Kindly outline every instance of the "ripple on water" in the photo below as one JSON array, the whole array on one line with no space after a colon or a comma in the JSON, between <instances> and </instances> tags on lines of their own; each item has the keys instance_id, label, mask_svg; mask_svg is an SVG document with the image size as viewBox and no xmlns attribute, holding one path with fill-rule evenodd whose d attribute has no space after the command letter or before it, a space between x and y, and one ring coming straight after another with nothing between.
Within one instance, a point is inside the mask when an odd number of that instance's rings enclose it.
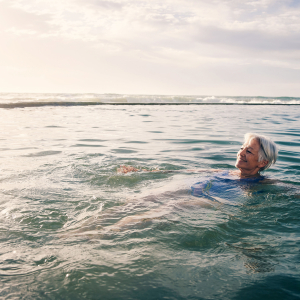
<instances>
[{"instance_id":1,"label":"ripple on water","mask_svg":"<svg viewBox=\"0 0 300 300\"><path fill-rule=\"evenodd\" d=\"M267 106L268 115L258 106L178 106L148 107L127 105L121 107L49 107L6 110L1 117L2 127L0 139L3 143L0 161L1 166L0 233L1 244L0 257L0 271L2 278L0 297L32 299L95 299L101 297L112 299L247 299L265 297L287 299L299 298L299 247L300 243L298 215L299 209L299 135L297 130L298 112L289 106ZM279 181L263 186L263 193L257 190L245 191L232 205L201 199L191 196L189 187L209 174L140 172L128 174L117 174L118 165L128 164L138 168L152 170L156 168L167 171L202 168L232 168L245 131L252 131L268 135L280 145L278 164L265 174Z\"/></svg>"}]
</instances>

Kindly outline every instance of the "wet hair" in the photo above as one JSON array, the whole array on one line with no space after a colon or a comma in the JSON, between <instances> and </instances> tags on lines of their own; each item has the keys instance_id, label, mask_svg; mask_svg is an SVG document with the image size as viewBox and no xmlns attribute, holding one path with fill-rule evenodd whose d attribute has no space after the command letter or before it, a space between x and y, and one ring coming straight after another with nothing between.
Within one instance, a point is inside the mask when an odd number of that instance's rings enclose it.
<instances>
[{"instance_id":1,"label":"wet hair","mask_svg":"<svg viewBox=\"0 0 300 300\"><path fill-rule=\"evenodd\" d=\"M244 137L245 142L249 141L253 139L254 139L259 142L260 148L258 154L258 160L259 162L265 160L269 161L268 162L265 166L260 169L260 171L261 171L268 169L273 163L274 165L277 159L278 151L277 145L273 142L273 141L266 137L262 135L260 135L253 133L246 133Z\"/></svg>"}]
</instances>

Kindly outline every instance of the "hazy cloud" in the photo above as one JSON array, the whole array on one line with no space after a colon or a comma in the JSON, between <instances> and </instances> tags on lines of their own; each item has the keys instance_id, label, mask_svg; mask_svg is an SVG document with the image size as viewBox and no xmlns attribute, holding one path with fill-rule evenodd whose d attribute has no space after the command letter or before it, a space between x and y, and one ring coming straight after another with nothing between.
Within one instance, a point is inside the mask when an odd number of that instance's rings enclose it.
<instances>
[{"instance_id":1,"label":"hazy cloud","mask_svg":"<svg viewBox=\"0 0 300 300\"><path fill-rule=\"evenodd\" d=\"M300 65L299 58L300 42L300 1L292 0L253 0L249 1L227 0L167 0L163 1L123 0L106 1L102 0L1 0L0 5L0 27L3 43L6 38L27 39L29 44L39 43L38 40L51 43L76 42L77 47L88 49L98 49L99 56L109 59L127 59L132 62L142 60L158 65L171 64L180 68L189 68L231 65L245 65L249 64L275 66L282 68L298 69ZM86 56L90 50L86 50Z\"/></svg>"}]
</instances>

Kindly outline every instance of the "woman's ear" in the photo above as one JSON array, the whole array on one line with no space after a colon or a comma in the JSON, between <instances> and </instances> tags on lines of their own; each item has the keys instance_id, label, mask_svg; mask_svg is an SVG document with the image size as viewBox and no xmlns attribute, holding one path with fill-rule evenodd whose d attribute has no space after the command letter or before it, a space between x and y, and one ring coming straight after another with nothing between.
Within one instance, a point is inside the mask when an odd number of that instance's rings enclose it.
<instances>
[{"instance_id":1,"label":"woman's ear","mask_svg":"<svg viewBox=\"0 0 300 300\"><path fill-rule=\"evenodd\" d=\"M261 168L265 167L268 163L268 161L266 160L262 160L264 161L260 161L258 165L259 168Z\"/></svg>"}]
</instances>

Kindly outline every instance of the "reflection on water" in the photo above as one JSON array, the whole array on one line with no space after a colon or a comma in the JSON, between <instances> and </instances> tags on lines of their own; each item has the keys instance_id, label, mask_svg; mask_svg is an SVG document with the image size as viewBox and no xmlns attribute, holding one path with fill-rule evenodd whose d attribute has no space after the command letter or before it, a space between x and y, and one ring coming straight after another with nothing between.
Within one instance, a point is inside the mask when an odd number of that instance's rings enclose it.
<instances>
[{"instance_id":1,"label":"reflection on water","mask_svg":"<svg viewBox=\"0 0 300 300\"><path fill-rule=\"evenodd\" d=\"M107 299L164 299L234 299L247 298L250 290L256 298L291 299L299 298L299 166L298 161L300 138L297 128L300 113L291 106L268 107L268 114L259 106L142 106L52 107L13 109L1 109L0 198L0 273L2 277L0 293L2 298L57 299L96 299L100 297ZM271 181L250 186L243 186L218 195L218 200L192 196L190 187L198 182L210 179L211 173L181 172L187 169L225 169L232 170L244 133L249 131L267 135L280 145L279 162L265 174ZM126 164L138 168L167 170L176 172L145 172L117 174L117 167Z\"/></svg>"}]
</instances>

